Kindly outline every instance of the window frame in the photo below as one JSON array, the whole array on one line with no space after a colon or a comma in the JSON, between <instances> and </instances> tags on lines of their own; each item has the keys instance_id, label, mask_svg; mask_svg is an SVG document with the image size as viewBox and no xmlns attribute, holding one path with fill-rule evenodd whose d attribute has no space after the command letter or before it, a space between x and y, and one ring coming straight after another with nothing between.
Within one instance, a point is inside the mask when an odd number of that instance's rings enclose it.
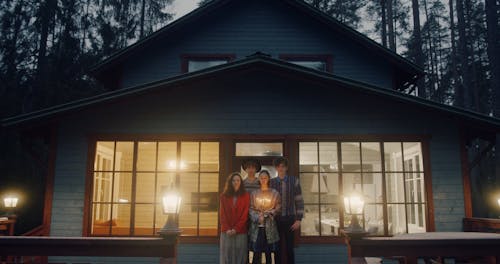
<instances>
[{"instance_id":1,"label":"window frame","mask_svg":"<svg viewBox=\"0 0 500 264\"><path fill-rule=\"evenodd\" d=\"M333 73L333 55L331 54L279 54L279 59L283 60L289 63L293 63L295 61L321 61L325 63L325 72L332 73Z\"/></svg>"},{"instance_id":2,"label":"window frame","mask_svg":"<svg viewBox=\"0 0 500 264\"><path fill-rule=\"evenodd\" d=\"M116 141L114 142L126 141L133 142L134 146L134 157L137 157L137 147L139 142L162 142L166 141L177 142L179 150L181 142L200 142L200 144L204 142L215 142L219 143L219 173L218 177L219 185L218 192L221 193L221 184L224 180L224 173L225 169L223 165L223 150L222 141L220 136L211 136L163 135L88 135L88 143L87 170L85 184L85 194L83 216L83 223L82 236L91 237L102 236L104 235L94 235L91 233L92 227L92 205L94 177L94 162L97 144L98 141ZM180 241L189 242L213 243L219 240L218 234L215 236L180 236ZM146 235L115 235L111 234L105 237L143 237ZM133 167L132 174L140 173ZM217 227L217 234L221 233L219 224ZM131 205L136 201L132 196ZM131 222L135 221L131 212ZM132 190L137 187L132 186ZM155 234L150 237L158 236ZM133 179L132 184L136 182ZM176 182L179 180L177 176ZM130 227L132 231L132 224ZM199 222L196 224L199 226ZM164 223L160 223L162 226Z\"/></svg>"},{"instance_id":3,"label":"window frame","mask_svg":"<svg viewBox=\"0 0 500 264\"><path fill-rule=\"evenodd\" d=\"M189 71L189 61L192 60L204 61L221 60L227 60L227 64L228 63L232 61L235 60L236 56L235 54L228 53L226 54L183 54L179 57L181 57L181 73L188 73Z\"/></svg>"},{"instance_id":4,"label":"window frame","mask_svg":"<svg viewBox=\"0 0 500 264\"><path fill-rule=\"evenodd\" d=\"M367 142L379 141L386 142L394 142L417 141L421 143L425 185L425 196L427 205L425 218L428 232L435 231L434 209L432 185L432 176L430 162L430 145L431 134L389 134L385 135L377 134L263 134L256 135L252 134L141 134L87 134L88 145L87 156L87 167L85 185L85 192L82 236L90 236L91 212L90 208L92 192L94 160L97 141L201 141L219 141L219 160L220 164L219 175L219 193L222 192L227 174L232 171L236 142L273 142L280 141L284 142L283 156L288 158L290 175L299 175L299 141L311 141L326 142L337 141L346 142L350 141ZM302 236L297 232L295 238L299 244L320 244L325 243L342 244L346 243L342 237L330 236L321 237L317 236ZM187 243L215 244L219 242L219 236L208 237L180 236L180 242Z\"/></svg>"}]
</instances>

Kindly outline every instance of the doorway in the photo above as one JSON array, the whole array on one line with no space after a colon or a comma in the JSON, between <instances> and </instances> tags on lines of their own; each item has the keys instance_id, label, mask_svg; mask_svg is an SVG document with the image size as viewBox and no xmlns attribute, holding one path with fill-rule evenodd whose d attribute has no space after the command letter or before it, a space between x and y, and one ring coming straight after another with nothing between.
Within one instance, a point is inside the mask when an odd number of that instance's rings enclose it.
<instances>
[{"instance_id":1,"label":"doorway","mask_svg":"<svg viewBox=\"0 0 500 264\"><path fill-rule=\"evenodd\" d=\"M261 170L265 170L269 171L271 178L277 177L277 172L273 165L273 160L278 157L284 157L284 142L275 140L274 141L256 142L235 142L233 145L232 171L236 172L240 172L244 180L247 176L246 172L243 170L242 165L245 160L251 158L258 160L262 166Z\"/></svg>"}]
</instances>

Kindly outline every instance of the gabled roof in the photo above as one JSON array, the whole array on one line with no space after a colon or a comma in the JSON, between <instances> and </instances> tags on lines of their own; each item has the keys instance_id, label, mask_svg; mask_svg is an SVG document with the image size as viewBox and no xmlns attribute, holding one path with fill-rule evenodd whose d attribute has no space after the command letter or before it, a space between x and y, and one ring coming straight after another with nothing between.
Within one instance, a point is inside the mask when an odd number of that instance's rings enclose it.
<instances>
[{"instance_id":1,"label":"gabled roof","mask_svg":"<svg viewBox=\"0 0 500 264\"><path fill-rule=\"evenodd\" d=\"M392 90L379 88L375 86L345 78L340 77L324 72L311 69L272 58L268 56L260 54L255 54L244 59L238 60L228 63L194 72L187 73L151 83L134 87L108 92L95 96L59 105L45 109L4 119L1 123L3 127L19 125L36 121L43 122L47 119L55 118L57 116L66 113L84 109L88 107L121 99L189 83L207 78L225 78L233 73L251 70L285 74L291 78L301 78L307 81L318 82L327 86L336 87L341 86L358 91L388 98L401 102L410 104L453 116L461 120L466 121L469 126L476 126L485 128L489 131L497 132L500 131L500 119L470 111L438 103Z\"/></svg>"},{"instance_id":2,"label":"gabled roof","mask_svg":"<svg viewBox=\"0 0 500 264\"><path fill-rule=\"evenodd\" d=\"M337 32L348 38L353 40L368 49L379 54L393 64L395 69L403 80L402 81L410 82L424 74L423 70L415 64L357 31L346 25L301 0L264 0L267 1L279 1L284 3L303 13L311 18L320 22L332 31ZM213 13L222 7L230 3L238 0L212 0L184 16L174 21L148 36L125 48L113 54L96 65L91 69L91 73L96 76L113 69L131 55L147 47L153 42L165 37L167 37L171 34L180 30L186 26L196 26L196 23L202 18Z\"/></svg>"}]
</instances>

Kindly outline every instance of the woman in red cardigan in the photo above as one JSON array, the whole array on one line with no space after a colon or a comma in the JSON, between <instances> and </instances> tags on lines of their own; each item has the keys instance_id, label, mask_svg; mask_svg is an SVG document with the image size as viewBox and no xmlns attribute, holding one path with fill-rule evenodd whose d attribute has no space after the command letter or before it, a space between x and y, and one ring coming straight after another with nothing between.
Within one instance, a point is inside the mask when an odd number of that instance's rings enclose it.
<instances>
[{"instance_id":1,"label":"woman in red cardigan","mask_svg":"<svg viewBox=\"0 0 500 264\"><path fill-rule=\"evenodd\" d=\"M247 249L247 238L248 224L247 224L249 212L250 198L244 187L242 178L240 174L236 172L230 174L226 182L224 190L220 197L220 219L221 223L220 246L220 264L246 264L248 259Z\"/></svg>"}]
</instances>

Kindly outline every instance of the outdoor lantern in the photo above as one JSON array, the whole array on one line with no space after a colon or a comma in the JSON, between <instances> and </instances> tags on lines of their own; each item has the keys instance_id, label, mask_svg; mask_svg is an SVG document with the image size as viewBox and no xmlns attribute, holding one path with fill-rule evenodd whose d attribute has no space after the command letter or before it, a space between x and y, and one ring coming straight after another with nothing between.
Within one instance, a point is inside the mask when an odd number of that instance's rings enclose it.
<instances>
[{"instance_id":1,"label":"outdoor lantern","mask_svg":"<svg viewBox=\"0 0 500 264\"><path fill-rule=\"evenodd\" d=\"M4 198L4 205L7 209L8 208L12 209L17 207L18 199L17 197L12 196L8 196Z\"/></svg>"},{"instance_id":2,"label":"outdoor lantern","mask_svg":"<svg viewBox=\"0 0 500 264\"><path fill-rule=\"evenodd\" d=\"M167 215L168 217L167 221L163 228L159 232L160 235L171 235L180 233L180 229L178 228L178 224L177 220L180 208L181 201L181 197L179 193L174 189L170 189L170 190L166 192L162 198L163 213Z\"/></svg>"},{"instance_id":3,"label":"outdoor lantern","mask_svg":"<svg viewBox=\"0 0 500 264\"><path fill-rule=\"evenodd\" d=\"M361 234L365 233L364 229L360 226L358 216L363 214L364 206L364 201L361 195L356 194L352 194L344 198L344 201L345 213L351 215L351 221L350 226L345 229L345 231L351 234L353 233L357 233Z\"/></svg>"}]
</instances>

